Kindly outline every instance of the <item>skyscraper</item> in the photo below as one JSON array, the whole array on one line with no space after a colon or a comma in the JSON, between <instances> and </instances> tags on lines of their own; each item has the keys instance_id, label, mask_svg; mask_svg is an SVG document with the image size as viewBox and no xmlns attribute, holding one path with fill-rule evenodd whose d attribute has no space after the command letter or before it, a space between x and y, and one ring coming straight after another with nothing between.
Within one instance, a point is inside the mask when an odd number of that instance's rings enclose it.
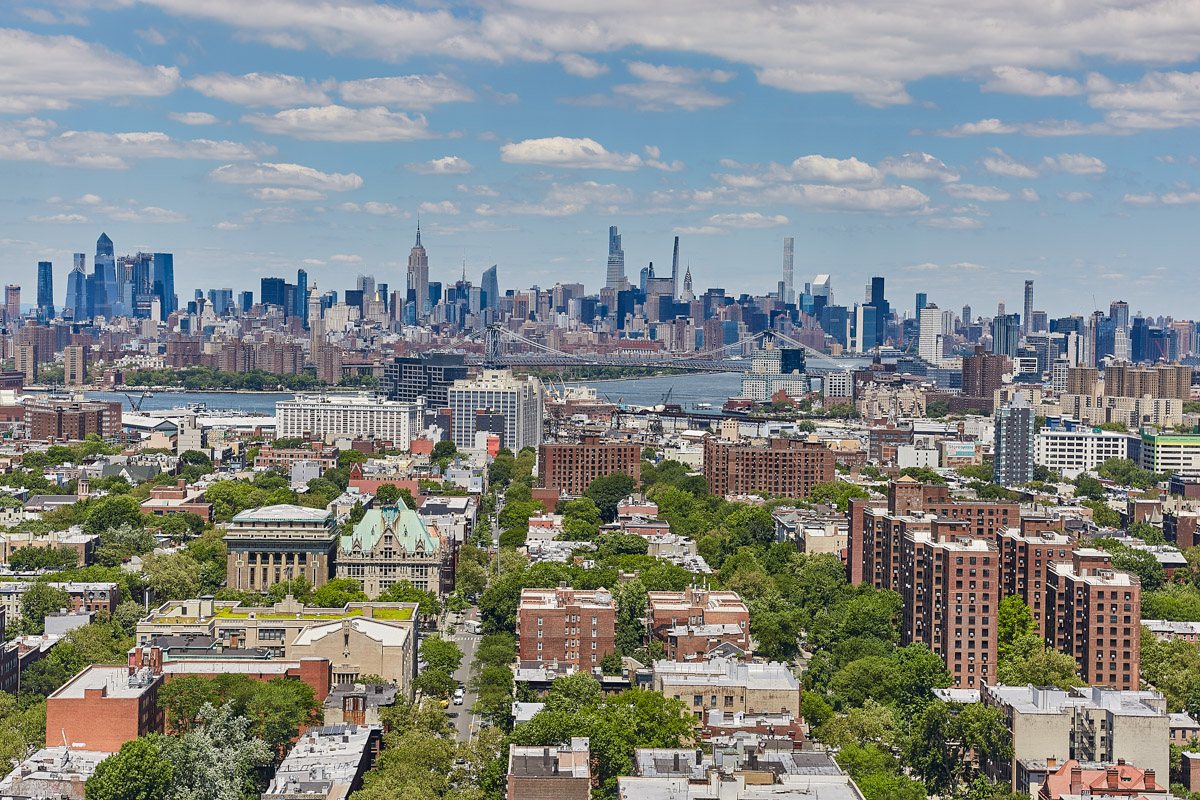
<instances>
[{"instance_id":1,"label":"skyscraper","mask_svg":"<svg viewBox=\"0 0 1200 800\"><path fill-rule=\"evenodd\" d=\"M298 269L297 274L296 287L294 295L295 308L289 311L289 315L299 317L303 319L305 324L308 325L308 299L307 276L306 270Z\"/></svg>"},{"instance_id":2,"label":"skyscraper","mask_svg":"<svg viewBox=\"0 0 1200 800\"><path fill-rule=\"evenodd\" d=\"M417 322L421 321L425 316L430 306L429 289L429 273L427 253L421 242L421 234L418 219L415 246L411 249L408 263L407 282L407 287L415 299L415 307Z\"/></svg>"},{"instance_id":3,"label":"skyscraper","mask_svg":"<svg viewBox=\"0 0 1200 800\"><path fill-rule=\"evenodd\" d=\"M920 312L927 304L927 293L919 292L915 296L915 314L919 319Z\"/></svg>"},{"instance_id":4,"label":"skyscraper","mask_svg":"<svg viewBox=\"0 0 1200 800\"><path fill-rule=\"evenodd\" d=\"M995 423L994 458L994 483L1001 486L1015 486L1029 483L1033 480L1034 456L1034 427L1035 423L1033 411L1022 393L1017 393L1008 405L998 410Z\"/></svg>"},{"instance_id":5,"label":"skyscraper","mask_svg":"<svg viewBox=\"0 0 1200 800\"><path fill-rule=\"evenodd\" d=\"M672 283L672 300L678 300L681 287L679 281L679 238L677 235L674 239L671 279Z\"/></svg>"},{"instance_id":6,"label":"skyscraper","mask_svg":"<svg viewBox=\"0 0 1200 800\"><path fill-rule=\"evenodd\" d=\"M37 316L40 322L45 322L54 318L53 283L52 262L44 261L38 263L37 294Z\"/></svg>"},{"instance_id":7,"label":"skyscraper","mask_svg":"<svg viewBox=\"0 0 1200 800\"><path fill-rule=\"evenodd\" d=\"M264 305L273 305L284 307L285 299L285 281L281 278L269 277L261 278L260 285L260 302Z\"/></svg>"},{"instance_id":8,"label":"skyscraper","mask_svg":"<svg viewBox=\"0 0 1200 800\"><path fill-rule=\"evenodd\" d=\"M941 362L943 355L943 348L942 317L940 309L934 304L928 304L921 310L919 318L918 351L919 356L928 363L936 365Z\"/></svg>"},{"instance_id":9,"label":"skyscraper","mask_svg":"<svg viewBox=\"0 0 1200 800\"><path fill-rule=\"evenodd\" d=\"M1034 300L1033 297L1033 288L1034 284L1033 280L1026 280L1024 284L1024 314L1022 320L1023 332L1027 335L1033 331L1032 325Z\"/></svg>"},{"instance_id":10,"label":"skyscraper","mask_svg":"<svg viewBox=\"0 0 1200 800\"><path fill-rule=\"evenodd\" d=\"M69 313L74 321L88 318L87 301L86 255L82 253L74 253L74 267L67 276L66 289L66 295L64 303L64 314Z\"/></svg>"},{"instance_id":11,"label":"skyscraper","mask_svg":"<svg viewBox=\"0 0 1200 800\"><path fill-rule=\"evenodd\" d=\"M112 317L114 312L113 304L117 299L118 289L116 280L114 250L113 241L103 232L97 241L96 252L93 268L94 281L91 290L92 314Z\"/></svg>"},{"instance_id":12,"label":"skyscraper","mask_svg":"<svg viewBox=\"0 0 1200 800\"><path fill-rule=\"evenodd\" d=\"M153 266L150 277L151 283L151 293L160 300L161 315L164 320L178 308L174 287L173 254L169 253L153 253Z\"/></svg>"},{"instance_id":13,"label":"skyscraper","mask_svg":"<svg viewBox=\"0 0 1200 800\"><path fill-rule=\"evenodd\" d=\"M498 278L497 265L493 265L482 273L481 282L481 288L485 296L484 298L485 308L494 309L498 308L500 294L498 284Z\"/></svg>"},{"instance_id":14,"label":"skyscraper","mask_svg":"<svg viewBox=\"0 0 1200 800\"><path fill-rule=\"evenodd\" d=\"M791 303L795 302L793 286L793 276L794 238L790 237L785 237L783 241L783 276L784 290L782 300L785 303Z\"/></svg>"},{"instance_id":15,"label":"skyscraper","mask_svg":"<svg viewBox=\"0 0 1200 800\"><path fill-rule=\"evenodd\" d=\"M1129 329L1129 307L1127 302L1123 301L1114 301L1110 303L1110 310L1109 315L1117 328Z\"/></svg>"},{"instance_id":16,"label":"skyscraper","mask_svg":"<svg viewBox=\"0 0 1200 800\"><path fill-rule=\"evenodd\" d=\"M324 343L324 327L322 318L321 299L315 283L308 291L306 303L306 312L311 340L311 353L315 356L320 345Z\"/></svg>"},{"instance_id":17,"label":"skyscraper","mask_svg":"<svg viewBox=\"0 0 1200 800\"><path fill-rule=\"evenodd\" d=\"M1002 314L993 318L991 328L993 340L992 352L997 355L1004 355L1015 359L1017 356L1020 322L1017 314Z\"/></svg>"},{"instance_id":18,"label":"skyscraper","mask_svg":"<svg viewBox=\"0 0 1200 800\"><path fill-rule=\"evenodd\" d=\"M20 301L21 287L18 285L7 285L5 291L5 314L6 320L10 326L20 317Z\"/></svg>"},{"instance_id":19,"label":"skyscraper","mask_svg":"<svg viewBox=\"0 0 1200 800\"><path fill-rule=\"evenodd\" d=\"M607 270L606 287L619 291L625 290L627 282L625 273L624 258L621 236L617 226L609 226L609 252L607 264Z\"/></svg>"},{"instance_id":20,"label":"skyscraper","mask_svg":"<svg viewBox=\"0 0 1200 800\"><path fill-rule=\"evenodd\" d=\"M883 343L887 335L887 324L890 317L890 307L885 298L885 279L877 276L872 278L867 286L867 303L875 309L875 317L874 326L875 338L874 342L867 342L868 347Z\"/></svg>"}]
</instances>

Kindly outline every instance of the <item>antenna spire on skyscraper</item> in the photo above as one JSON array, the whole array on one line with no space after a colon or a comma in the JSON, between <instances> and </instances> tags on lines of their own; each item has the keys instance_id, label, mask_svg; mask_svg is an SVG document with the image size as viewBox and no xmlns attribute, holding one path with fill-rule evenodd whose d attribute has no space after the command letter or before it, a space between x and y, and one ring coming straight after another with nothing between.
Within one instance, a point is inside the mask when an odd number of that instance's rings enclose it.
<instances>
[{"instance_id":1,"label":"antenna spire on skyscraper","mask_svg":"<svg viewBox=\"0 0 1200 800\"><path fill-rule=\"evenodd\" d=\"M419 218L419 214L417 215L416 236L416 240L415 247L421 247L421 234Z\"/></svg>"}]
</instances>

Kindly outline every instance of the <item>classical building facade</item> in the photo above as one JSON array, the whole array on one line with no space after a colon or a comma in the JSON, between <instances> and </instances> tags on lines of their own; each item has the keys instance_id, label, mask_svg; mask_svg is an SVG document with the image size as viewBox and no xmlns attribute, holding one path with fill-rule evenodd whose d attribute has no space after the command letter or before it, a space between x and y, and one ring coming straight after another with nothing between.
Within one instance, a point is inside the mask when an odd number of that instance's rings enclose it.
<instances>
[{"instance_id":1,"label":"classical building facade","mask_svg":"<svg viewBox=\"0 0 1200 800\"><path fill-rule=\"evenodd\" d=\"M265 592L274 584L303 576L315 587L323 586L333 574L333 562L337 547L337 539L332 511L289 505L279 505L247 510L235 515L224 538L228 548L227 583L229 588L245 591Z\"/></svg>"},{"instance_id":2,"label":"classical building facade","mask_svg":"<svg viewBox=\"0 0 1200 800\"><path fill-rule=\"evenodd\" d=\"M440 594L442 588L443 548L439 537L432 533L418 514L400 501L395 505L369 509L349 535L340 537L336 563L337 578L352 578L359 581L368 596L375 597L397 582L407 580L418 588Z\"/></svg>"}]
</instances>

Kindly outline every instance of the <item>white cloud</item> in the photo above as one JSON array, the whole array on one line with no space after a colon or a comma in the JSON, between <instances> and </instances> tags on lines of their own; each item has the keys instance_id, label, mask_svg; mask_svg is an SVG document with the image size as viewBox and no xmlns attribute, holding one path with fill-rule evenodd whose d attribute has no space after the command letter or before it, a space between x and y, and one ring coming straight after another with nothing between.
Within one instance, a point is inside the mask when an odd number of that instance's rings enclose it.
<instances>
[{"instance_id":1,"label":"white cloud","mask_svg":"<svg viewBox=\"0 0 1200 800\"><path fill-rule=\"evenodd\" d=\"M411 116L405 113L392 112L381 106L363 109L354 109L337 105L289 109L272 114L254 113L245 116L241 119L260 131L305 140L352 142L412 141L431 137L425 117L419 114Z\"/></svg>"},{"instance_id":2,"label":"white cloud","mask_svg":"<svg viewBox=\"0 0 1200 800\"><path fill-rule=\"evenodd\" d=\"M46 138L47 127L32 126L25 123L0 123L0 160L29 161L65 166L104 169L121 169L129 167L129 161L145 158L198 159L213 160L242 160L256 158L273 152L273 148L258 144L249 145L230 141L201 139L190 140L176 139L160 132L105 133L94 131L68 131Z\"/></svg>"},{"instance_id":3,"label":"white cloud","mask_svg":"<svg viewBox=\"0 0 1200 800\"><path fill-rule=\"evenodd\" d=\"M1069 96L1082 94L1084 89L1076 79L1067 76L1055 75L1020 67L1000 66L992 69L993 77L983 84L982 91L997 92L1039 97L1058 96Z\"/></svg>"},{"instance_id":4,"label":"white cloud","mask_svg":"<svg viewBox=\"0 0 1200 800\"><path fill-rule=\"evenodd\" d=\"M1020 190L1019 196L1023 201L1034 202L1040 200L1040 198L1036 190L1027 187Z\"/></svg>"},{"instance_id":5,"label":"white cloud","mask_svg":"<svg viewBox=\"0 0 1200 800\"><path fill-rule=\"evenodd\" d=\"M187 217L181 213L155 206L147 206L142 208L124 208L111 210L107 215L114 221L137 223L181 223L187 221Z\"/></svg>"},{"instance_id":6,"label":"white cloud","mask_svg":"<svg viewBox=\"0 0 1200 800\"><path fill-rule=\"evenodd\" d=\"M241 184L256 184L310 188L325 191L347 191L361 188L363 184L362 178L354 173L343 174L322 172L310 167L288 163L259 163L255 164L227 164L212 171L209 176L215 182Z\"/></svg>"},{"instance_id":7,"label":"white cloud","mask_svg":"<svg viewBox=\"0 0 1200 800\"><path fill-rule=\"evenodd\" d=\"M97 205L103 202L101 196L89 193L81 196L77 202L89 205Z\"/></svg>"},{"instance_id":8,"label":"white cloud","mask_svg":"<svg viewBox=\"0 0 1200 800\"><path fill-rule=\"evenodd\" d=\"M1160 198L1161 202L1165 205L1169 205L1192 204L1200 202L1200 191L1193 189L1181 190L1183 191L1170 192L1162 194Z\"/></svg>"},{"instance_id":9,"label":"white cloud","mask_svg":"<svg viewBox=\"0 0 1200 800\"><path fill-rule=\"evenodd\" d=\"M710 217L708 221L711 225L753 229L758 228L766 228L789 224L788 218L783 215L768 216L757 212L749 212L745 213L736 213L716 214Z\"/></svg>"},{"instance_id":10,"label":"white cloud","mask_svg":"<svg viewBox=\"0 0 1200 800\"><path fill-rule=\"evenodd\" d=\"M879 161L877 167L881 173L894 176L902 180L925 180L946 183L959 181L961 176L958 170L950 167L932 155L922 152L906 153L901 156L889 156Z\"/></svg>"},{"instance_id":11,"label":"white cloud","mask_svg":"<svg viewBox=\"0 0 1200 800\"><path fill-rule=\"evenodd\" d=\"M419 213L424 214L455 215L461 213L458 205L450 201L442 201L436 202L428 201L420 204L418 209Z\"/></svg>"},{"instance_id":12,"label":"white cloud","mask_svg":"<svg viewBox=\"0 0 1200 800\"><path fill-rule=\"evenodd\" d=\"M1163 72L1149 71L1136 82L1120 84L1096 80L1088 98L1089 105L1105 111L1105 121L1116 127L1139 130L1146 129L1161 129L1200 125L1200 72Z\"/></svg>"},{"instance_id":13,"label":"white cloud","mask_svg":"<svg viewBox=\"0 0 1200 800\"><path fill-rule=\"evenodd\" d=\"M314 189L297 187L259 187L250 190L249 194L252 198L262 201L271 202L316 201L322 199L326 196L323 192Z\"/></svg>"},{"instance_id":14,"label":"white cloud","mask_svg":"<svg viewBox=\"0 0 1200 800\"><path fill-rule=\"evenodd\" d=\"M464 159L456 156L447 156L442 158L434 159L429 161L409 163L404 166L408 170L420 174L453 174L457 175L466 174L472 171L473 165Z\"/></svg>"},{"instance_id":15,"label":"white cloud","mask_svg":"<svg viewBox=\"0 0 1200 800\"><path fill-rule=\"evenodd\" d=\"M998 148L988 148L993 155L982 159L982 164L986 172L1009 177L1025 178L1029 179L1038 177L1040 173L1038 169L1034 167L1019 161Z\"/></svg>"},{"instance_id":16,"label":"white cloud","mask_svg":"<svg viewBox=\"0 0 1200 800\"><path fill-rule=\"evenodd\" d=\"M684 67L665 65L656 65L645 62L634 61L627 64L627 70L635 77L648 82L666 83L680 85L689 84L709 80L722 83L731 80L737 74L720 70L698 70Z\"/></svg>"},{"instance_id":17,"label":"white cloud","mask_svg":"<svg viewBox=\"0 0 1200 800\"><path fill-rule=\"evenodd\" d=\"M994 186L980 186L968 184L957 184L945 187L946 192L955 198L964 199L980 202L1002 202L1011 199L1010 193Z\"/></svg>"},{"instance_id":18,"label":"white cloud","mask_svg":"<svg viewBox=\"0 0 1200 800\"><path fill-rule=\"evenodd\" d=\"M27 218L29 222L44 223L71 224L84 223L88 222L88 218L80 214L68 213L62 213L50 216L34 215Z\"/></svg>"},{"instance_id":19,"label":"white cloud","mask_svg":"<svg viewBox=\"0 0 1200 800\"><path fill-rule=\"evenodd\" d=\"M355 254L333 254L329 260L331 261L343 263L357 263L362 261L362 257Z\"/></svg>"},{"instance_id":20,"label":"white cloud","mask_svg":"<svg viewBox=\"0 0 1200 800\"><path fill-rule=\"evenodd\" d=\"M476 96L469 88L441 73L434 75L415 75L372 78L339 83L338 92L345 102L362 105L384 105L410 109L428 109L442 103L475 101Z\"/></svg>"},{"instance_id":21,"label":"white cloud","mask_svg":"<svg viewBox=\"0 0 1200 800\"><path fill-rule=\"evenodd\" d=\"M590 138L573 138L557 136L505 144L501 146L501 160L508 163L552 166L557 167L633 171L643 166L643 160L636 154L625 154L607 151L602 145Z\"/></svg>"},{"instance_id":22,"label":"white cloud","mask_svg":"<svg viewBox=\"0 0 1200 800\"><path fill-rule=\"evenodd\" d=\"M672 233L679 235L701 235L726 234L729 232L727 229L713 226L684 226L672 228Z\"/></svg>"},{"instance_id":23,"label":"white cloud","mask_svg":"<svg viewBox=\"0 0 1200 800\"><path fill-rule=\"evenodd\" d=\"M986 134L1011 134L1019 131L1019 127L1011 123L1005 123L993 117L976 122L959 124L948 130L938 131L938 135L949 137L957 137Z\"/></svg>"},{"instance_id":24,"label":"white cloud","mask_svg":"<svg viewBox=\"0 0 1200 800\"><path fill-rule=\"evenodd\" d=\"M224 72L194 77L187 82L189 87L203 95L239 105L254 107L288 107L301 105L324 104L330 102L326 91L333 84L328 81L323 82L311 81L301 77L278 73L253 73L236 76Z\"/></svg>"},{"instance_id":25,"label":"white cloud","mask_svg":"<svg viewBox=\"0 0 1200 800\"><path fill-rule=\"evenodd\" d=\"M170 112L167 116L171 119L182 124L194 126L205 125L214 125L221 124L222 121L214 115L206 112Z\"/></svg>"},{"instance_id":26,"label":"white cloud","mask_svg":"<svg viewBox=\"0 0 1200 800\"><path fill-rule=\"evenodd\" d=\"M410 212L404 210L393 204L377 201L369 201L361 204L355 203L343 203L337 206L340 210L355 213L364 213L376 216L389 216L406 219L411 217Z\"/></svg>"},{"instance_id":27,"label":"white cloud","mask_svg":"<svg viewBox=\"0 0 1200 800\"><path fill-rule=\"evenodd\" d=\"M952 217L933 217L920 220L919 224L924 226L933 228L957 230L974 229L978 228L982 226L982 221L977 218L960 216L954 216Z\"/></svg>"},{"instance_id":28,"label":"white cloud","mask_svg":"<svg viewBox=\"0 0 1200 800\"><path fill-rule=\"evenodd\" d=\"M1127 204L1141 206L1146 206L1156 204L1159 198L1153 193L1144 193L1140 194L1134 193L1123 195L1122 202Z\"/></svg>"},{"instance_id":29,"label":"white cloud","mask_svg":"<svg viewBox=\"0 0 1200 800\"><path fill-rule=\"evenodd\" d=\"M455 188L460 192L477 196L482 196L495 197L499 196L499 192L487 185L474 185L460 184Z\"/></svg>"},{"instance_id":30,"label":"white cloud","mask_svg":"<svg viewBox=\"0 0 1200 800\"><path fill-rule=\"evenodd\" d=\"M1059 198L1068 202L1085 202L1095 199L1091 193L1082 191L1068 191L1066 192L1058 192L1057 195Z\"/></svg>"},{"instance_id":31,"label":"white cloud","mask_svg":"<svg viewBox=\"0 0 1200 800\"><path fill-rule=\"evenodd\" d=\"M62 110L80 101L94 101L133 96L160 96L172 93L180 84L179 70L175 67L145 66L96 44L85 42L73 36L42 36L16 29L0 29L0 113L23 113L43 109Z\"/></svg>"},{"instance_id":32,"label":"white cloud","mask_svg":"<svg viewBox=\"0 0 1200 800\"><path fill-rule=\"evenodd\" d=\"M1076 154L1062 153L1055 156L1047 156L1042 160L1047 169L1081 175L1102 174L1107 171L1107 166L1101 159L1083 154Z\"/></svg>"},{"instance_id":33,"label":"white cloud","mask_svg":"<svg viewBox=\"0 0 1200 800\"><path fill-rule=\"evenodd\" d=\"M156 46L165 46L168 41L167 37L155 28L151 27L147 29L139 29L134 31L135 35L149 44Z\"/></svg>"},{"instance_id":34,"label":"white cloud","mask_svg":"<svg viewBox=\"0 0 1200 800\"><path fill-rule=\"evenodd\" d=\"M886 186L871 188L805 184L787 184L768 188L760 192L746 192L736 198L741 202L754 202L753 198L758 197L760 202L787 203L822 211L854 211L890 214L914 212L924 208L929 203L929 197L915 188L907 186Z\"/></svg>"},{"instance_id":35,"label":"white cloud","mask_svg":"<svg viewBox=\"0 0 1200 800\"><path fill-rule=\"evenodd\" d=\"M730 98L712 92L701 86L646 82L634 84L623 84L612 87L615 94L631 99L638 110L647 111L683 110L692 111L710 108L719 108L730 102Z\"/></svg>"},{"instance_id":36,"label":"white cloud","mask_svg":"<svg viewBox=\"0 0 1200 800\"><path fill-rule=\"evenodd\" d=\"M589 79L597 77L608 72L610 67L594 60L575 53L563 53L558 55L556 59L566 72L575 76Z\"/></svg>"},{"instance_id":37,"label":"white cloud","mask_svg":"<svg viewBox=\"0 0 1200 800\"><path fill-rule=\"evenodd\" d=\"M781 68L769 68L758 70L757 76L760 83L777 88L799 93L824 93L828 92L849 93L864 104L876 107L911 103L912 99L905 89L902 81L893 79L851 74L820 71L820 65L813 64L818 71L805 71Z\"/></svg>"}]
</instances>

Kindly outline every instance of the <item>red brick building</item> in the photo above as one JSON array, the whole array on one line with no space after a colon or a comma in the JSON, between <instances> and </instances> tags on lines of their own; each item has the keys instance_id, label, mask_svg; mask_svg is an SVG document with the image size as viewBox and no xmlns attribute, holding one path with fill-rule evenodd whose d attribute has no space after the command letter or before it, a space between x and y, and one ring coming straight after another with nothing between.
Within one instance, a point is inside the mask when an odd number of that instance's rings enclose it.
<instances>
[{"instance_id":1,"label":"red brick building","mask_svg":"<svg viewBox=\"0 0 1200 800\"><path fill-rule=\"evenodd\" d=\"M271 444L262 446L255 458L254 467L268 467L283 470L290 470L295 464L303 462L312 462L317 463L322 473L327 469L337 467L339 452L338 448L329 448L318 442L314 442L310 448L275 449Z\"/></svg>"},{"instance_id":2,"label":"red brick building","mask_svg":"<svg viewBox=\"0 0 1200 800\"><path fill-rule=\"evenodd\" d=\"M819 443L796 439L771 439L768 447L758 447L745 443L706 437L704 441L704 473L709 493L720 496L765 492L778 496L804 499L816 484L835 480L835 453Z\"/></svg>"},{"instance_id":3,"label":"red brick building","mask_svg":"<svg viewBox=\"0 0 1200 800\"><path fill-rule=\"evenodd\" d=\"M1013 528L1001 534L998 541L1001 553L1004 596L1017 595L1028 605L1037 624L1039 634L1044 634L1048 574L1053 564L1071 561L1075 540L1069 535L1049 529L1047 519L1021 519L1021 529Z\"/></svg>"},{"instance_id":4,"label":"red brick building","mask_svg":"<svg viewBox=\"0 0 1200 800\"><path fill-rule=\"evenodd\" d=\"M1056 771L1047 775L1036 796L1037 800L1058 800L1062 798L1091 797L1104 799L1166 797L1170 794L1167 786L1158 782L1155 770L1151 769L1144 770L1128 764L1122 759L1101 769L1085 768L1076 759L1068 759Z\"/></svg>"},{"instance_id":5,"label":"red brick building","mask_svg":"<svg viewBox=\"0 0 1200 800\"><path fill-rule=\"evenodd\" d=\"M748 609L738 594L731 591L716 591L695 587L688 587L682 592L661 591L647 593L647 625L652 639L665 642L667 658L677 661L690 661L703 659L704 655L723 643L733 645L743 652L749 649L749 628Z\"/></svg>"},{"instance_id":6,"label":"red brick building","mask_svg":"<svg viewBox=\"0 0 1200 800\"><path fill-rule=\"evenodd\" d=\"M966 526L963 521L933 520L928 531L907 531L903 539L903 589L904 605L901 644L921 642L943 658L957 688L976 688L986 683L994 683L997 665L997 629L995 618L1001 595L999 552L994 542L962 534Z\"/></svg>"},{"instance_id":7,"label":"red brick building","mask_svg":"<svg viewBox=\"0 0 1200 800\"><path fill-rule=\"evenodd\" d=\"M641 450L640 445L623 442L602 442L598 435L584 435L579 443L552 443L540 445L538 459L538 488L559 490L573 496L581 495L595 478L619 472L633 476L640 484Z\"/></svg>"},{"instance_id":8,"label":"red brick building","mask_svg":"<svg viewBox=\"0 0 1200 800\"><path fill-rule=\"evenodd\" d=\"M1047 591L1044 627L1047 643L1075 658L1080 676L1090 684L1110 686L1119 689L1138 689L1139 683L1141 621L1139 579L1131 574L1112 569L1110 555L1100 550L1087 548L1074 550L1070 562L1053 564L1047 577Z\"/></svg>"},{"instance_id":9,"label":"red brick building","mask_svg":"<svg viewBox=\"0 0 1200 800\"><path fill-rule=\"evenodd\" d=\"M516 628L519 644L519 660L524 661L556 661L573 665L582 670L592 670L607 653L615 652L615 606L612 594L607 589L581 590L561 586L553 589L523 588L517 613Z\"/></svg>"},{"instance_id":10,"label":"red brick building","mask_svg":"<svg viewBox=\"0 0 1200 800\"><path fill-rule=\"evenodd\" d=\"M158 704L158 692L163 680L162 675L152 675L149 670L141 670L131 675L127 666L104 666L94 665L86 668L47 698L46 747L62 746L64 739L72 749L108 752L117 752L123 743L150 733L163 731L163 713Z\"/></svg>"},{"instance_id":11,"label":"red brick building","mask_svg":"<svg viewBox=\"0 0 1200 800\"><path fill-rule=\"evenodd\" d=\"M897 452L899 447L913 444L914 438L914 426L910 423L900 423L890 420L883 423L874 425L869 429L868 440L868 455L870 460L880 464L893 464L896 460Z\"/></svg>"},{"instance_id":12,"label":"red brick building","mask_svg":"<svg viewBox=\"0 0 1200 800\"><path fill-rule=\"evenodd\" d=\"M185 481L181 479L173 486L153 486L150 491L150 497L140 505L140 510L144 513L161 516L173 513L191 512L208 521L212 521L213 508L212 504L204 501L204 489L188 489Z\"/></svg>"},{"instance_id":13,"label":"red brick building","mask_svg":"<svg viewBox=\"0 0 1200 800\"><path fill-rule=\"evenodd\" d=\"M120 434L122 423L122 406L120 402L78 401L61 398L48 397L29 400L24 406L24 423L26 438L47 441L82 441L90 434L96 434L104 439L112 439Z\"/></svg>"}]
</instances>

